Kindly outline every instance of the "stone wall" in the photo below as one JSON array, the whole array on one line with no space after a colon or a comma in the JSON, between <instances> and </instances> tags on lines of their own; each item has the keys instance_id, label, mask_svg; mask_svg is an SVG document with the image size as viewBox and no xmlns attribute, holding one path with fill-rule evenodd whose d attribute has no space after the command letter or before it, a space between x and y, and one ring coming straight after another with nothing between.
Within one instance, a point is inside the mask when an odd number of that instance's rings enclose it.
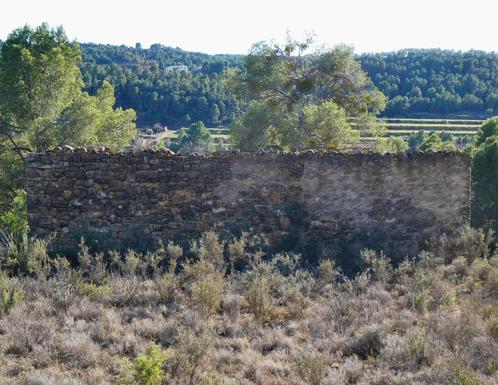
<instances>
[{"instance_id":1,"label":"stone wall","mask_svg":"<svg viewBox=\"0 0 498 385\"><path fill-rule=\"evenodd\" d=\"M466 156L455 153L390 155L321 153L281 154L269 153L263 154L221 153L209 156L177 156L163 152L107 153L79 149L29 155L27 181L29 222L32 232L39 237L55 233L59 244L74 244L80 236L91 233L109 248L134 247L133 242L150 247L158 240L185 240L198 236L201 232L216 227L237 232L246 230L266 234L275 247L292 248L309 254L324 253L343 256L354 253L365 247L384 250L387 255L397 257L414 256L429 238L444 232L451 234L456 228L469 220L470 165Z\"/></svg>"}]
</instances>

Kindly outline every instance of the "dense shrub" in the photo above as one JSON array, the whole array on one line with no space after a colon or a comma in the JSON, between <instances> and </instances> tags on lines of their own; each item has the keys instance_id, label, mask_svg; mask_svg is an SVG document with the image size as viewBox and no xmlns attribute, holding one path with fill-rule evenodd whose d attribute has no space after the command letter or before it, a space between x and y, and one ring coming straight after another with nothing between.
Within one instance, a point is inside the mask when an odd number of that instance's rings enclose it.
<instances>
[{"instance_id":1,"label":"dense shrub","mask_svg":"<svg viewBox=\"0 0 498 385\"><path fill-rule=\"evenodd\" d=\"M189 251L171 243L151 253L141 254L133 251L103 255L94 253L81 243L78 267L71 267L64 258L46 259L40 250L25 253L23 266L43 266L39 269L22 269L16 264L2 263L0 322L0 384L100 384L143 385L288 384L295 385L350 384L495 384L498 379L498 257L490 250L494 240L491 233L462 227L455 238L438 238L416 259L393 266L386 255L365 250L361 253L363 271L348 276L329 259L322 260L316 269L305 269L299 254L281 253L266 259L256 239L244 234L238 239L224 241L214 232L205 233Z\"/></svg>"}]
</instances>

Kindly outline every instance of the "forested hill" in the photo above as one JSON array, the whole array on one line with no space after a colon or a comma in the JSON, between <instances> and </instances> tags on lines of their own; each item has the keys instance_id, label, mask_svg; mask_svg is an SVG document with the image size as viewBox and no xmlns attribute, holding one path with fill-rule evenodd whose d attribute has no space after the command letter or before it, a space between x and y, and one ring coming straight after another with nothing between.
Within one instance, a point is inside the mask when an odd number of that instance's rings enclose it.
<instances>
[{"instance_id":1,"label":"forested hill","mask_svg":"<svg viewBox=\"0 0 498 385\"><path fill-rule=\"evenodd\" d=\"M154 45L149 48L88 44L82 44L83 56L82 71L87 90L93 93L106 78L116 87L117 105L137 110L139 127L150 126L158 122L174 128L200 120L211 126L229 124L238 109L238 103L222 83L223 71L228 67L241 65L244 57L236 55L211 55L187 52L180 49ZM428 50L403 50L391 53L362 54L358 58L376 86L391 99L383 115L395 117L429 114L439 115L466 113L481 115L489 115L498 113L498 54L478 51L462 52L432 49ZM188 68L177 67L183 65Z\"/></svg>"},{"instance_id":2,"label":"forested hill","mask_svg":"<svg viewBox=\"0 0 498 385\"><path fill-rule=\"evenodd\" d=\"M157 122L170 127L177 127L201 120L211 126L229 123L237 111L237 104L230 92L222 83L224 68L241 65L243 57L235 55L213 55L189 52L176 48L165 47L158 44L152 45L150 49L142 49L139 44L134 48L123 46L81 44L83 55L82 73L86 88L90 93L94 93L100 86L104 80L110 81L115 87L117 105L126 108L133 108L137 113L137 122L139 126L150 126ZM185 68L174 66L187 66Z\"/></svg>"},{"instance_id":3,"label":"forested hill","mask_svg":"<svg viewBox=\"0 0 498 385\"><path fill-rule=\"evenodd\" d=\"M389 53L363 54L359 58L360 62L375 84L389 99L389 104L384 112L385 116L404 116L422 113L426 114L431 113L439 115L458 113L491 114L498 112L498 54L479 51L471 51L465 52L433 49L423 50L405 50Z\"/></svg>"}]
</instances>

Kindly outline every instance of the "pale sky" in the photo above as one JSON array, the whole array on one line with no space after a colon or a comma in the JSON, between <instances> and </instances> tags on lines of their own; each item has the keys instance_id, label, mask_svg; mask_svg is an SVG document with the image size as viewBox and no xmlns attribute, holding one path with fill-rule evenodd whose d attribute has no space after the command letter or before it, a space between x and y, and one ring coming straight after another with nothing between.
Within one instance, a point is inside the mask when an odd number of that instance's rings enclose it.
<instances>
[{"instance_id":1,"label":"pale sky","mask_svg":"<svg viewBox=\"0 0 498 385\"><path fill-rule=\"evenodd\" d=\"M314 31L318 42L327 46L343 43L354 45L356 52L370 52L389 51L405 48L441 48L461 50L476 49L498 52L497 23L498 0L328 0L286 0L142 0L138 1L118 0L0 0L0 39L4 40L12 30L25 24L35 26L45 21L52 26L63 25L69 37L80 42L89 42L132 45L140 41L145 49L155 42L185 50L212 53L246 53L254 41L275 39L284 40L287 30L295 37L303 36L306 31Z\"/></svg>"}]
</instances>

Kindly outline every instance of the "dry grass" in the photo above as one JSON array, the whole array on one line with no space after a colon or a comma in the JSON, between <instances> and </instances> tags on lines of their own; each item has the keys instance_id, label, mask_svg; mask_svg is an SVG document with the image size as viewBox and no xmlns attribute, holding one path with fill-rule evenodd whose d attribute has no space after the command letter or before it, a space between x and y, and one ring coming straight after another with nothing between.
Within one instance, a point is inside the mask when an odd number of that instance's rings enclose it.
<instances>
[{"instance_id":1,"label":"dry grass","mask_svg":"<svg viewBox=\"0 0 498 385\"><path fill-rule=\"evenodd\" d=\"M264 262L255 243L248 244L247 238L225 245L211 232L193 245L194 258L186 263L181 249L172 244L144 258L131 253L108 260L92 255L83 247L80 257L84 261L79 269L71 269L58 261L47 278L43 273L4 278L4 286L25 293L16 303L0 312L0 383L29 385L142 384L259 384L324 385L341 384L496 384L498 379L498 258L488 250L493 238L479 231L462 229L457 239L434 241L429 252L422 253L418 259L393 267L385 256L367 250L361 254L367 268L353 277L346 277L329 261L323 261L315 271L301 269L298 256L282 254ZM229 273L233 258L244 260L245 270ZM164 260L174 261L165 269Z\"/></svg>"}]
</instances>

